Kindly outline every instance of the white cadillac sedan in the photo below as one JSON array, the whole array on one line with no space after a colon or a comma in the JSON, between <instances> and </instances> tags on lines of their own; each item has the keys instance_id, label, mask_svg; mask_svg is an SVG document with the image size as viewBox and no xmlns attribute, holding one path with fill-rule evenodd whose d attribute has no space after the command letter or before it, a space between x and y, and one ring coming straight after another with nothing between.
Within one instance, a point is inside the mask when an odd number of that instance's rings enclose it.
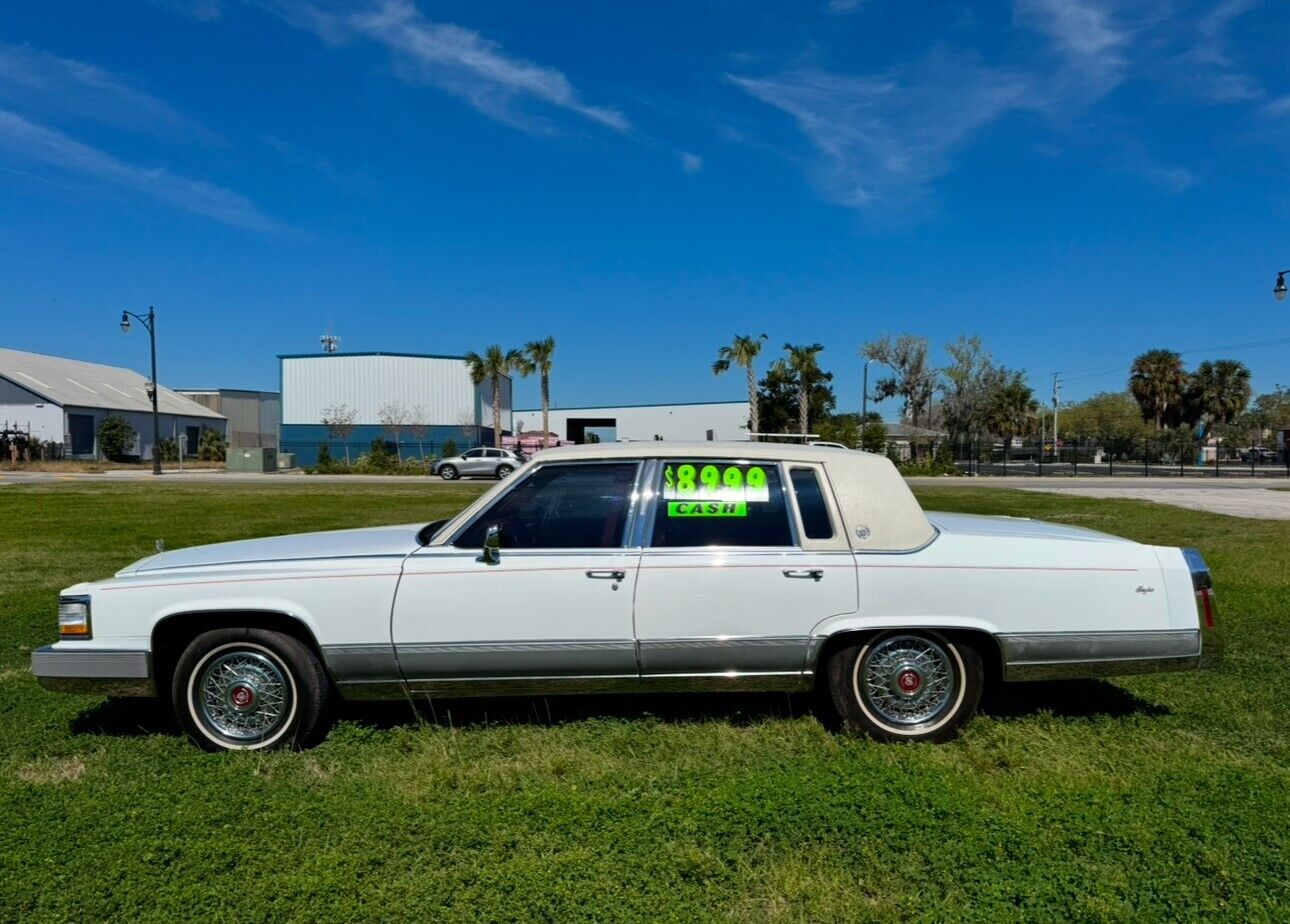
<instances>
[{"instance_id":1,"label":"white cadillac sedan","mask_svg":"<svg viewBox=\"0 0 1290 924\"><path fill-rule=\"evenodd\" d=\"M255 749L307 744L325 733L329 694L352 699L648 691L819 690L850 728L886 741L947 740L974 714L985 681L1075 677L1196 668L1216 652L1210 572L1196 550L1144 545L1088 530L1021 519L924 513L890 461L880 456L824 448L712 442L587 445L547 450L449 521L259 539L169 551L140 560L109 579L69 587L59 596L59 642L34 652L31 669L47 689L167 697L193 740L209 749Z\"/></svg>"}]
</instances>

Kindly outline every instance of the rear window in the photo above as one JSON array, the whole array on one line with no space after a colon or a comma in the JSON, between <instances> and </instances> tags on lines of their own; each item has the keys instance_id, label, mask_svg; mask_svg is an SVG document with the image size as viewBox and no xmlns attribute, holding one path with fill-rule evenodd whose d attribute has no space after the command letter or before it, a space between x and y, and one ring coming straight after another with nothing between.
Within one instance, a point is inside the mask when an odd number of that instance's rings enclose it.
<instances>
[{"instance_id":1,"label":"rear window","mask_svg":"<svg viewBox=\"0 0 1290 924\"><path fill-rule=\"evenodd\" d=\"M828 539L833 538L834 532L827 504L816 471L808 468L791 468L790 477L802 522L805 537L809 539Z\"/></svg>"},{"instance_id":2,"label":"rear window","mask_svg":"<svg viewBox=\"0 0 1290 924\"><path fill-rule=\"evenodd\" d=\"M656 487L658 494L650 543L652 547L701 547L705 546L790 547L794 545L778 467L773 464L757 464L701 459L697 460L665 460Z\"/></svg>"}]
</instances>

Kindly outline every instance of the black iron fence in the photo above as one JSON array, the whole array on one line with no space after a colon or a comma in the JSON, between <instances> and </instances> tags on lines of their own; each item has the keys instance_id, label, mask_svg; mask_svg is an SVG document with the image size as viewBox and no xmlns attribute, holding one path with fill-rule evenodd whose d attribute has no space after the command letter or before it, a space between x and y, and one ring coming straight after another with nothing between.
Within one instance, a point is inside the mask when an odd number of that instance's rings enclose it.
<instances>
[{"instance_id":1,"label":"black iron fence","mask_svg":"<svg viewBox=\"0 0 1290 924\"><path fill-rule=\"evenodd\" d=\"M962 472L975 475L1189 477L1290 477L1290 460L1285 449L1205 447L1176 440L1124 440L1107 443L1091 441L1059 446L1032 444L1017 445L995 441L952 441L939 451L948 452Z\"/></svg>"}]
</instances>

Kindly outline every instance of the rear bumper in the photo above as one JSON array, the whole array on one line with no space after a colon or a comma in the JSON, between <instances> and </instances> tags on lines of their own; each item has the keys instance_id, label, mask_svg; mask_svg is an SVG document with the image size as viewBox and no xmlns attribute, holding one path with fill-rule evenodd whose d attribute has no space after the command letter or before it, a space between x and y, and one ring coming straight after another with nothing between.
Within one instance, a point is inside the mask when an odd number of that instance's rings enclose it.
<instances>
[{"instance_id":1,"label":"rear bumper","mask_svg":"<svg viewBox=\"0 0 1290 924\"><path fill-rule=\"evenodd\" d=\"M150 652L141 650L75 649L46 646L32 653L31 670L42 687L51 691L86 693L120 696L155 696L156 692L152 669Z\"/></svg>"},{"instance_id":2,"label":"rear bumper","mask_svg":"<svg viewBox=\"0 0 1290 924\"><path fill-rule=\"evenodd\" d=\"M1200 630L1133 631L1080 633L1040 633L1000 635L1004 664L1004 679L1009 681L1081 678L1186 670L1212 666L1203 659L1202 643ZM1207 630L1205 641L1206 650L1214 633Z\"/></svg>"}]
</instances>

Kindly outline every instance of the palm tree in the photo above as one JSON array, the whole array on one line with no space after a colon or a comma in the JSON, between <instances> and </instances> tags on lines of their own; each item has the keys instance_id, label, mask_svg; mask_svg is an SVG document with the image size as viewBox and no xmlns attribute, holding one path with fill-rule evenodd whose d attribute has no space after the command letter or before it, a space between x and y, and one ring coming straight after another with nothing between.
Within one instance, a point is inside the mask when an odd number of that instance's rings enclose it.
<instances>
[{"instance_id":1,"label":"palm tree","mask_svg":"<svg viewBox=\"0 0 1290 924\"><path fill-rule=\"evenodd\" d=\"M714 375L720 375L728 371L733 364L746 369L748 395L750 408L749 428L752 434L760 433L758 406L757 385L754 364L763 344L768 338L764 333L757 337L737 335L730 345L719 347L717 360L713 363L712 370Z\"/></svg>"},{"instance_id":2,"label":"palm tree","mask_svg":"<svg viewBox=\"0 0 1290 924\"><path fill-rule=\"evenodd\" d=\"M1186 377L1180 355L1175 352L1163 349L1154 349L1139 355L1134 361L1130 369L1129 390L1139 405L1144 420L1154 420L1157 432L1162 428L1167 412L1181 404L1186 384Z\"/></svg>"},{"instance_id":3,"label":"palm tree","mask_svg":"<svg viewBox=\"0 0 1290 924\"><path fill-rule=\"evenodd\" d=\"M478 385L486 381L491 381L492 397L493 425L495 446L500 448L502 432L501 421L501 378L509 374L512 369L519 369L524 359L521 353L516 350L503 351L499 345L492 345L486 349L482 356L472 351L467 353L464 358L472 383Z\"/></svg>"},{"instance_id":4,"label":"palm tree","mask_svg":"<svg viewBox=\"0 0 1290 924\"><path fill-rule=\"evenodd\" d=\"M556 345L555 338L549 336L541 340L532 341L526 344L517 362L516 368L522 376L527 377L535 372L539 373L540 381L543 435L542 440L543 449L548 446L549 435L550 377Z\"/></svg>"},{"instance_id":5,"label":"palm tree","mask_svg":"<svg viewBox=\"0 0 1290 924\"><path fill-rule=\"evenodd\" d=\"M1199 439L1204 440L1215 423L1229 423L1245 411L1251 397L1251 372L1242 362L1234 360L1219 360L1201 362L1192 377L1186 396L1191 416L1204 424Z\"/></svg>"},{"instance_id":6,"label":"palm tree","mask_svg":"<svg viewBox=\"0 0 1290 924\"><path fill-rule=\"evenodd\" d=\"M808 433L810 397L813 386L823 378L823 373L818 364L817 355L824 347L818 343L807 346L796 346L787 342L784 347L787 354L786 359L787 368L795 375L798 381L798 400L800 433L804 439Z\"/></svg>"},{"instance_id":7,"label":"palm tree","mask_svg":"<svg viewBox=\"0 0 1290 924\"><path fill-rule=\"evenodd\" d=\"M1010 372L991 392L986 399L985 422L992 431L1004 438L1006 448L1010 444L1012 438L1023 431L1029 419L1038 409L1038 402L1034 399L1032 389L1025 382L1023 372Z\"/></svg>"}]
</instances>

